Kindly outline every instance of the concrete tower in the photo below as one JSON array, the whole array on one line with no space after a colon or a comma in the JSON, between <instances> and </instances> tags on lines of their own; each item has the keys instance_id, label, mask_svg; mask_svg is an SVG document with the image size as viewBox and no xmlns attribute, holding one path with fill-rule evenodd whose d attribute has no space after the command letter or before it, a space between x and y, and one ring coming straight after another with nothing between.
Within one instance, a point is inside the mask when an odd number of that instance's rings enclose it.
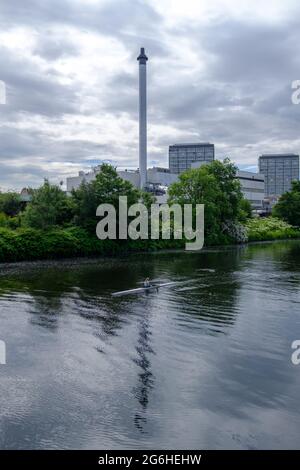
<instances>
[{"instance_id":1,"label":"concrete tower","mask_svg":"<svg viewBox=\"0 0 300 470\"><path fill-rule=\"evenodd\" d=\"M147 181L147 102L146 79L146 63L148 58L145 54L145 49L141 47L140 54L137 59L139 62L139 160L140 182L140 188L143 189L145 188Z\"/></svg>"}]
</instances>

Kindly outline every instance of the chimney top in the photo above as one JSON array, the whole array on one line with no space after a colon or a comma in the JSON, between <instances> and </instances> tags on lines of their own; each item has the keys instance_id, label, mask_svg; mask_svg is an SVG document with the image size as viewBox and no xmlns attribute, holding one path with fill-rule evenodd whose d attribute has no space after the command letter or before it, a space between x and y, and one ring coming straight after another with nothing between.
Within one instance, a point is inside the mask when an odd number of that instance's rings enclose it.
<instances>
[{"instance_id":1,"label":"chimney top","mask_svg":"<svg viewBox=\"0 0 300 470\"><path fill-rule=\"evenodd\" d=\"M145 49L142 47L140 50L140 54L137 58L137 59L140 63L141 64L146 64L146 62L148 59L148 58L145 53Z\"/></svg>"}]
</instances>

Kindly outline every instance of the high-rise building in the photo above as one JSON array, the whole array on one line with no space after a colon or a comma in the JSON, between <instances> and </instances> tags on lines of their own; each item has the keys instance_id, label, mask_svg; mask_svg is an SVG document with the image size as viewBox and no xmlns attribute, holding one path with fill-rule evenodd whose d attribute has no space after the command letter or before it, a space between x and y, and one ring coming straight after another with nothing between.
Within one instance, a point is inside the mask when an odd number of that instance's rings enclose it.
<instances>
[{"instance_id":1,"label":"high-rise building","mask_svg":"<svg viewBox=\"0 0 300 470\"><path fill-rule=\"evenodd\" d=\"M191 143L189 144L178 144L169 146L169 164L170 172L173 173L178 174L186 170L191 168L193 162L204 162L211 163L214 159L215 153L214 148L214 144L206 143Z\"/></svg>"},{"instance_id":2,"label":"high-rise building","mask_svg":"<svg viewBox=\"0 0 300 470\"><path fill-rule=\"evenodd\" d=\"M291 189L291 182L294 180L299 180L299 155L291 154L266 154L259 157L259 172L265 176L265 192L266 196L274 195L278 196Z\"/></svg>"}]
</instances>

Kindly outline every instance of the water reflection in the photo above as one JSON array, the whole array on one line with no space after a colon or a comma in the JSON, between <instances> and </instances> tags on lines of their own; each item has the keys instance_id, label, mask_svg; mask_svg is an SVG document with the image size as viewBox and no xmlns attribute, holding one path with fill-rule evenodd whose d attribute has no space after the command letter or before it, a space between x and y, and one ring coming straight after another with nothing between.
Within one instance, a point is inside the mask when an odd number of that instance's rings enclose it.
<instances>
[{"instance_id":1,"label":"water reflection","mask_svg":"<svg viewBox=\"0 0 300 470\"><path fill-rule=\"evenodd\" d=\"M154 376L151 369L151 356L154 352L151 343L152 332L151 329L151 317L149 316L149 312L145 311L138 321L138 339L136 348L137 356L134 360L140 370L138 374L138 384L134 387L133 392L141 408L135 412L134 421L135 425L140 432L145 433L145 426L147 422L147 409L149 401L149 394L154 385Z\"/></svg>"},{"instance_id":2,"label":"water reflection","mask_svg":"<svg viewBox=\"0 0 300 470\"><path fill-rule=\"evenodd\" d=\"M299 371L290 362L290 346L300 330L299 305L300 242L284 242L191 254L185 253L163 253L134 256L118 260L91 260L87 262L63 262L16 266L0 272L0 301L1 339L7 339L9 364L0 370L0 424L2 448L175 448L224 447L237 448L288 447L299 446L300 414L298 404L300 385ZM115 298L110 296L113 291L134 287L147 276L164 281L190 281L186 284L147 295Z\"/></svg>"}]
</instances>

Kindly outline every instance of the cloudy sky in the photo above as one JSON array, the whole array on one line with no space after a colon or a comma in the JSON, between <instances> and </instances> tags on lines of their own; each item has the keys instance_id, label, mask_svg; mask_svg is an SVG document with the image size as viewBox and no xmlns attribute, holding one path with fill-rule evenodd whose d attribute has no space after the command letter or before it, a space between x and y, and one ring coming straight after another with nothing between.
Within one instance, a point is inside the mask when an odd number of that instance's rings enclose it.
<instances>
[{"instance_id":1,"label":"cloudy sky","mask_svg":"<svg viewBox=\"0 0 300 470\"><path fill-rule=\"evenodd\" d=\"M258 154L270 152L300 152L300 107L291 103L291 82L300 78L300 5L298 0L118 0L0 0L0 78L6 85L7 103L0 106L0 189L18 189L28 185L37 187L46 176L55 183L103 161L110 161L121 168L135 168L138 160L138 64L136 60L140 47L144 46L148 55L148 121L149 165L168 165L168 145L175 143L205 141L215 143L218 159L228 155L241 167L255 171Z\"/></svg>"}]
</instances>

